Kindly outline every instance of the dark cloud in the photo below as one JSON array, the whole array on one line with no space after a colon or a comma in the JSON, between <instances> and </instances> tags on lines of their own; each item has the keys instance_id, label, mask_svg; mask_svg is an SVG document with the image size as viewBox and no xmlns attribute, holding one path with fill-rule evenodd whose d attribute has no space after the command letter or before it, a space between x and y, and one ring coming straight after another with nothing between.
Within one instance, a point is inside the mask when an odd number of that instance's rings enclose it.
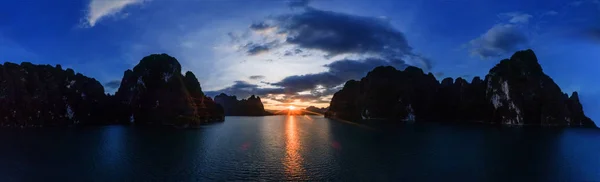
<instances>
[{"instance_id":1,"label":"dark cloud","mask_svg":"<svg viewBox=\"0 0 600 182\"><path fill-rule=\"evenodd\" d=\"M261 80L265 78L265 76L261 75L253 75L249 77L249 79L254 80Z\"/></svg>"},{"instance_id":2,"label":"dark cloud","mask_svg":"<svg viewBox=\"0 0 600 182\"><path fill-rule=\"evenodd\" d=\"M351 79L358 79L366 75L370 71L377 66L390 65L401 69L406 67L407 65L401 60L390 61L381 59L370 58L363 60L340 60L324 66L330 69L328 71L314 74L298 75L287 77L276 83L270 83L273 85L283 87L287 93L295 93L309 90L313 90L320 86L324 87L326 90L340 85Z\"/></svg>"},{"instance_id":3,"label":"dark cloud","mask_svg":"<svg viewBox=\"0 0 600 182\"><path fill-rule=\"evenodd\" d=\"M298 55L304 52L303 50L299 49L295 49L293 50L289 50L285 51L284 56L289 56Z\"/></svg>"},{"instance_id":4,"label":"dark cloud","mask_svg":"<svg viewBox=\"0 0 600 182\"><path fill-rule=\"evenodd\" d=\"M403 33L397 30L388 22L379 18L365 17L315 9L313 8L307 8L303 13L283 15L276 18L277 26L280 32L288 34L286 42L303 48L320 50L325 52L332 56L345 53L370 53L390 57L412 55L412 49L407 42Z\"/></svg>"},{"instance_id":5,"label":"dark cloud","mask_svg":"<svg viewBox=\"0 0 600 182\"><path fill-rule=\"evenodd\" d=\"M104 86L112 89L116 89L120 87L121 81L122 80L112 80L114 81L110 81L104 84Z\"/></svg>"},{"instance_id":6,"label":"dark cloud","mask_svg":"<svg viewBox=\"0 0 600 182\"><path fill-rule=\"evenodd\" d=\"M250 25L250 29L252 30L259 31L268 29L274 27L268 24L263 22L258 22L260 23L252 23L254 24Z\"/></svg>"},{"instance_id":7,"label":"dark cloud","mask_svg":"<svg viewBox=\"0 0 600 182\"><path fill-rule=\"evenodd\" d=\"M252 44L248 46L248 50L246 51L248 54L249 55L256 55L267 52L270 50L270 49L271 48L266 45Z\"/></svg>"},{"instance_id":8,"label":"dark cloud","mask_svg":"<svg viewBox=\"0 0 600 182\"><path fill-rule=\"evenodd\" d=\"M291 8L300 8L307 7L310 2L310 0L289 0L288 2L288 6Z\"/></svg>"},{"instance_id":9,"label":"dark cloud","mask_svg":"<svg viewBox=\"0 0 600 182\"><path fill-rule=\"evenodd\" d=\"M247 45L242 46L243 49L245 49L247 54L251 56L257 55L268 52L274 48L278 47L279 46L279 42L275 41L270 41L272 42L262 43L264 44L259 44L251 42L246 44Z\"/></svg>"},{"instance_id":10,"label":"dark cloud","mask_svg":"<svg viewBox=\"0 0 600 182\"><path fill-rule=\"evenodd\" d=\"M282 94L284 93L282 88L260 88L258 85L249 83L244 81L235 81L233 86L228 87L220 90L212 91L208 91L204 93L207 95L213 97L221 93L224 93L230 95L235 95L239 97L237 98L245 98L250 96L251 95L257 95L262 96L270 94Z\"/></svg>"},{"instance_id":11,"label":"dark cloud","mask_svg":"<svg viewBox=\"0 0 600 182\"><path fill-rule=\"evenodd\" d=\"M470 41L470 50L472 55L477 55L483 58L495 57L503 55L517 50L521 48L529 42L527 37L517 26L509 24L497 24L486 32L486 33L475 39Z\"/></svg>"}]
</instances>

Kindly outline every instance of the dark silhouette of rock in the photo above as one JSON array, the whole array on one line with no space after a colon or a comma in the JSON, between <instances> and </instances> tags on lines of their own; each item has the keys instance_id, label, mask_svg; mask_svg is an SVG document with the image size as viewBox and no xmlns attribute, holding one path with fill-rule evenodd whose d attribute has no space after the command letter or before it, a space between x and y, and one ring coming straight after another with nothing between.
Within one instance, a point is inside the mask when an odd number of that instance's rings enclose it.
<instances>
[{"instance_id":1,"label":"dark silhouette of rock","mask_svg":"<svg viewBox=\"0 0 600 182\"><path fill-rule=\"evenodd\" d=\"M7 127L34 127L68 125L99 124L106 124L110 123L109 114L105 109L108 104L103 86L95 79L86 77L69 69L63 70L60 65L53 67L49 65L34 65L28 62L24 62L19 65L12 63L5 63L0 66L0 125Z\"/></svg>"},{"instance_id":2,"label":"dark silhouette of rock","mask_svg":"<svg viewBox=\"0 0 600 182\"><path fill-rule=\"evenodd\" d=\"M450 122L479 122L510 125L574 126L595 127L594 123L584 115L583 110L576 92L569 97L563 93L550 77L544 74L533 51L528 50L516 52L510 59L503 60L490 70L483 81L477 76L469 83L460 77L456 79L446 78L439 83L432 74L424 74L421 69L414 67L408 67L403 72L391 67L377 67L359 81L347 81L343 89L334 94L326 117L336 118L355 121L366 119L384 119L394 121L427 121Z\"/></svg>"},{"instance_id":3,"label":"dark silhouette of rock","mask_svg":"<svg viewBox=\"0 0 600 182\"><path fill-rule=\"evenodd\" d=\"M166 54L154 54L143 58L132 70L125 71L120 87L115 95L116 99L120 104L119 110L114 112L118 113L118 120L123 121L129 121L138 124L147 124L170 125L181 127L187 127L215 121L224 121L223 109L211 99L205 96L201 89L200 84L193 73L187 72L184 77L181 73L181 67L178 61L174 58Z\"/></svg>"},{"instance_id":4,"label":"dark silhouette of rock","mask_svg":"<svg viewBox=\"0 0 600 182\"><path fill-rule=\"evenodd\" d=\"M271 113L265 111L260 97L253 95L247 99L237 100L237 96L229 96L223 93L215 96L215 102L223 106L225 115L230 116L260 116L271 115Z\"/></svg>"},{"instance_id":5,"label":"dark silhouette of rock","mask_svg":"<svg viewBox=\"0 0 600 182\"><path fill-rule=\"evenodd\" d=\"M310 113L317 114L323 114L329 109L325 107L318 108L320 107L310 106L304 109Z\"/></svg>"}]
</instances>

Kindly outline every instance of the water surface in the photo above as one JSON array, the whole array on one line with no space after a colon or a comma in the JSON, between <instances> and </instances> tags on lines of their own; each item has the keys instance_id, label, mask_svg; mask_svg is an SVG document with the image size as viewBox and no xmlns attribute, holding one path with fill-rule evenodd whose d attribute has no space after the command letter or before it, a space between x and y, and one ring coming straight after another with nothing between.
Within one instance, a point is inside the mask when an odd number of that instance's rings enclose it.
<instances>
[{"instance_id":1,"label":"water surface","mask_svg":"<svg viewBox=\"0 0 600 182\"><path fill-rule=\"evenodd\" d=\"M458 126L434 124L401 126L396 132L386 132L327 119L319 116L270 116L266 117L227 117L226 122L187 130L117 126L78 128L0 129L0 177L2 181L185 181L237 180L384 181L422 181L435 180L490 181L600 181L600 132L595 129L560 129L500 128L484 126Z\"/></svg>"}]
</instances>

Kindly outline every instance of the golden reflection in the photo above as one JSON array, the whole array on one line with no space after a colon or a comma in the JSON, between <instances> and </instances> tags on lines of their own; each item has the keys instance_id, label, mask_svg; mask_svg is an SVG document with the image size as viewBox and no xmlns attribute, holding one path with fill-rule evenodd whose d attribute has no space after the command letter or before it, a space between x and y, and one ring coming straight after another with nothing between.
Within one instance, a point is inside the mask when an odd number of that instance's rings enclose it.
<instances>
[{"instance_id":1,"label":"golden reflection","mask_svg":"<svg viewBox=\"0 0 600 182\"><path fill-rule=\"evenodd\" d=\"M284 161L285 170L288 177L293 179L302 176L304 170L302 167L302 162L303 160L300 154L300 147L301 147L297 129L296 117L292 115L288 115L286 121L285 127L286 145L286 155Z\"/></svg>"}]
</instances>

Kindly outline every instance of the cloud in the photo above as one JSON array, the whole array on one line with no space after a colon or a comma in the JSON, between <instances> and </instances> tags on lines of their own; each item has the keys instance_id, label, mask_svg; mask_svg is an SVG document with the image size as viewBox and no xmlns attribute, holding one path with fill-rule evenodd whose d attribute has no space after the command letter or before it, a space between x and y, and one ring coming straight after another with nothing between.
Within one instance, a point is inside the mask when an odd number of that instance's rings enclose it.
<instances>
[{"instance_id":1,"label":"cloud","mask_svg":"<svg viewBox=\"0 0 600 182\"><path fill-rule=\"evenodd\" d=\"M249 77L249 79L254 80L261 80L265 78L265 76L261 75L253 75Z\"/></svg>"},{"instance_id":2,"label":"cloud","mask_svg":"<svg viewBox=\"0 0 600 182\"><path fill-rule=\"evenodd\" d=\"M389 22L379 18L367 17L346 14L329 11L325 11L312 8L307 8L302 13L282 15L275 18L275 25L278 29L278 33L287 35L286 39L286 43L296 45L300 48L320 50L332 56L348 53L366 54L367 53L390 57L412 55L412 49L409 45L403 33L395 29Z\"/></svg>"},{"instance_id":3,"label":"cloud","mask_svg":"<svg viewBox=\"0 0 600 182\"><path fill-rule=\"evenodd\" d=\"M261 44L253 43L251 42L241 47L246 50L247 55L253 56L256 55L269 52L270 50L279 46L280 44L280 43L276 41L274 41L270 42Z\"/></svg>"},{"instance_id":4,"label":"cloud","mask_svg":"<svg viewBox=\"0 0 600 182\"><path fill-rule=\"evenodd\" d=\"M110 81L104 84L104 86L105 86L112 89L116 89L120 87L121 81L122 80L112 80L114 81Z\"/></svg>"},{"instance_id":5,"label":"cloud","mask_svg":"<svg viewBox=\"0 0 600 182\"><path fill-rule=\"evenodd\" d=\"M225 93L229 95L235 95L241 98L245 98L250 96L251 95L257 95L262 96L270 94L284 94L283 89L279 88L262 88L258 85L249 83L244 81L235 81L233 85L223 89L215 91L209 91L205 92L205 94L212 97L217 95L221 93Z\"/></svg>"},{"instance_id":6,"label":"cloud","mask_svg":"<svg viewBox=\"0 0 600 182\"><path fill-rule=\"evenodd\" d=\"M469 42L470 49L471 55L477 55L483 58L495 57L512 52L518 49L529 42L527 37L517 26L510 24L496 24L490 29L485 33L479 37Z\"/></svg>"},{"instance_id":7,"label":"cloud","mask_svg":"<svg viewBox=\"0 0 600 182\"><path fill-rule=\"evenodd\" d=\"M91 27L95 26L97 22L107 17L116 15L126 7L132 5L142 3L147 0L91 0L89 5L87 9L87 13L86 20L87 26Z\"/></svg>"},{"instance_id":8,"label":"cloud","mask_svg":"<svg viewBox=\"0 0 600 182\"><path fill-rule=\"evenodd\" d=\"M252 30L259 31L266 30L270 28L272 28L274 27L264 22L260 22L258 23L254 23L250 25L250 29Z\"/></svg>"},{"instance_id":9,"label":"cloud","mask_svg":"<svg viewBox=\"0 0 600 182\"><path fill-rule=\"evenodd\" d=\"M299 55L304 52L305 51L303 51L300 49L296 49L292 50L286 50L284 54L284 56L288 56Z\"/></svg>"},{"instance_id":10,"label":"cloud","mask_svg":"<svg viewBox=\"0 0 600 182\"><path fill-rule=\"evenodd\" d=\"M248 38L247 43L238 46L249 55L256 55L266 53L271 53L276 56L296 56L301 57L323 55L327 58L333 58L337 60L324 65L327 71L309 74L288 76L277 82L269 83L263 83L275 88L266 88L240 81L229 87L216 91L237 95L250 93L283 102L287 102L297 99L314 102L324 103L347 81L353 79L360 79L377 66L393 66L399 69L412 65L418 66L428 70L431 69L431 61L423 56L416 54L408 43L403 33L391 25L389 21L381 18L367 17L321 10L306 6L309 1L288 1L292 4L299 3L291 7L304 7L301 11L280 15L269 16L264 21L251 24L249 28L253 36Z\"/></svg>"},{"instance_id":11,"label":"cloud","mask_svg":"<svg viewBox=\"0 0 600 182\"><path fill-rule=\"evenodd\" d=\"M272 85L281 87L285 89L286 93L295 93L305 91L314 90L320 87L324 87L324 89L330 89L340 85L351 79L358 79L364 76L375 67L380 66L390 65L400 69L405 68L407 65L401 60L390 61L381 59L370 58L363 60L350 60L346 59L333 62L324 66L330 69L328 71L314 74L296 75L287 77L280 81L275 83L271 83Z\"/></svg>"},{"instance_id":12,"label":"cloud","mask_svg":"<svg viewBox=\"0 0 600 182\"><path fill-rule=\"evenodd\" d=\"M518 12L511 12L507 13L504 13L499 16L502 16L510 18L509 21L511 23L520 24L518 23L526 24L529 22L529 18L530 20L533 16L532 15Z\"/></svg>"},{"instance_id":13,"label":"cloud","mask_svg":"<svg viewBox=\"0 0 600 182\"><path fill-rule=\"evenodd\" d=\"M247 51L248 55L256 55L267 52L270 50L270 49L271 48L266 45L262 45L252 44L248 49Z\"/></svg>"}]
</instances>

